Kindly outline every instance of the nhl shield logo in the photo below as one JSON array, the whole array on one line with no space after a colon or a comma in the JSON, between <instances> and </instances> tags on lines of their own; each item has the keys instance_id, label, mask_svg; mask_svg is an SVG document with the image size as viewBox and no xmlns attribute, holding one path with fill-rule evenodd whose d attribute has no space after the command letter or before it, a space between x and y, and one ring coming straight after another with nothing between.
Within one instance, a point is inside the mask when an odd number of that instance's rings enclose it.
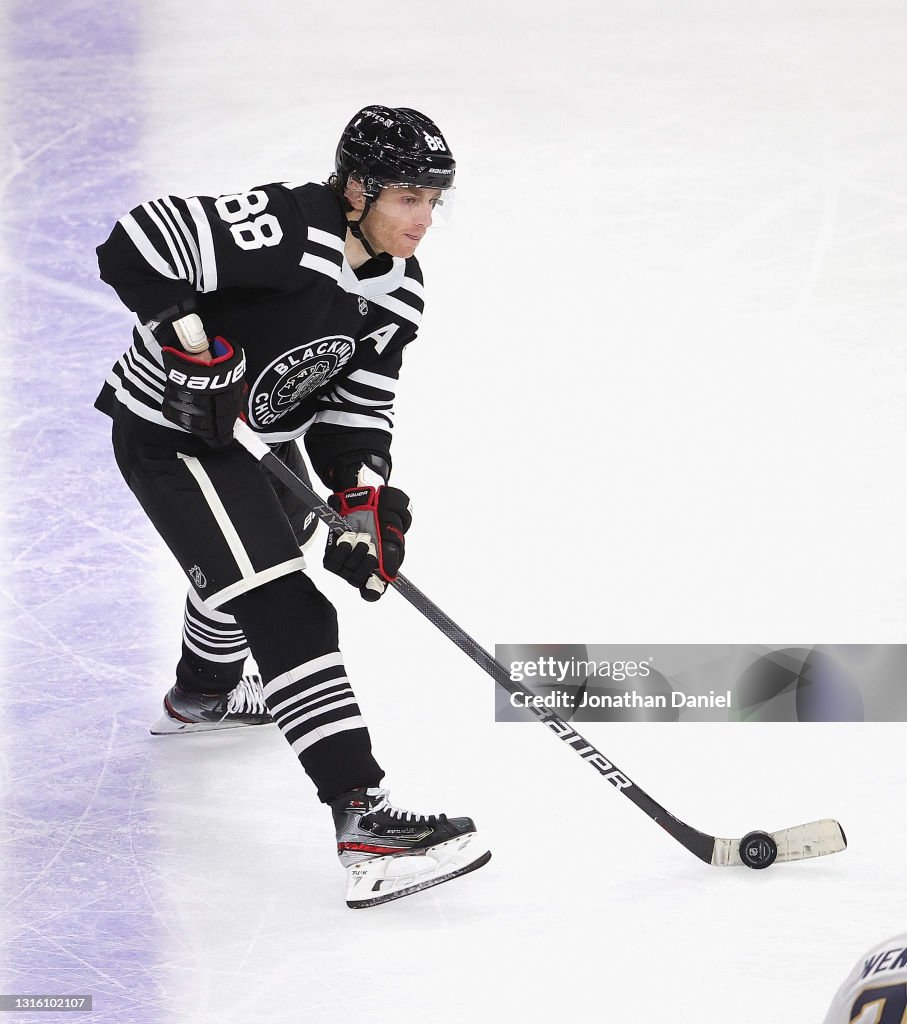
<instances>
[{"instance_id":1,"label":"nhl shield logo","mask_svg":"<svg viewBox=\"0 0 907 1024\"><path fill-rule=\"evenodd\" d=\"M250 424L255 428L262 429L271 426L328 383L351 359L355 350L355 340L348 336L329 336L294 348L271 362L260 374L251 389L249 405Z\"/></svg>"},{"instance_id":2,"label":"nhl shield logo","mask_svg":"<svg viewBox=\"0 0 907 1024\"><path fill-rule=\"evenodd\" d=\"M194 565L187 571L194 585L198 589L204 589L207 585L207 579L201 569L198 565Z\"/></svg>"},{"instance_id":3,"label":"nhl shield logo","mask_svg":"<svg viewBox=\"0 0 907 1024\"><path fill-rule=\"evenodd\" d=\"M358 298L358 308L361 315L363 316L367 315L368 311L368 302L364 297L360 296Z\"/></svg>"}]
</instances>

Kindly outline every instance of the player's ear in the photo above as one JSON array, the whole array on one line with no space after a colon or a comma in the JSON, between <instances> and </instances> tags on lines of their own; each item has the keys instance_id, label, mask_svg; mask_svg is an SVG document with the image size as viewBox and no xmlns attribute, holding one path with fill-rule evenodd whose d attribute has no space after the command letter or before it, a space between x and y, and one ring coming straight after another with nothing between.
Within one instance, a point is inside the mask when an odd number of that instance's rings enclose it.
<instances>
[{"instance_id":1,"label":"player's ear","mask_svg":"<svg viewBox=\"0 0 907 1024\"><path fill-rule=\"evenodd\" d=\"M351 176L344 190L344 196L350 204L353 210L360 211L364 210L365 204L364 189L362 183L356 178Z\"/></svg>"}]
</instances>

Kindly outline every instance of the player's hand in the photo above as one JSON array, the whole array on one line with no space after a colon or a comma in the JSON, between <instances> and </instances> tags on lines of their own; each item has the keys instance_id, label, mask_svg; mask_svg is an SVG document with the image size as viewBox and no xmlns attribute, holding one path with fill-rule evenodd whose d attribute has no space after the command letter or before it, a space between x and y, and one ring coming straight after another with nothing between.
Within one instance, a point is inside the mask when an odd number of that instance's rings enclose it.
<instances>
[{"instance_id":1,"label":"player's hand","mask_svg":"<svg viewBox=\"0 0 907 1024\"><path fill-rule=\"evenodd\" d=\"M329 505L343 517L349 525L349 532L329 537L324 559L325 567L358 588L364 600L377 601L385 591L387 583L396 579L405 554L405 535L412 522L409 497L402 491L390 486L362 486L338 492L328 498Z\"/></svg>"},{"instance_id":2,"label":"player's hand","mask_svg":"<svg viewBox=\"0 0 907 1024\"><path fill-rule=\"evenodd\" d=\"M243 412L245 360L241 349L218 337L213 341L213 357L206 361L177 348L162 347L164 367L166 375L162 411L165 418L214 446L222 446L232 442L234 425Z\"/></svg>"}]
</instances>

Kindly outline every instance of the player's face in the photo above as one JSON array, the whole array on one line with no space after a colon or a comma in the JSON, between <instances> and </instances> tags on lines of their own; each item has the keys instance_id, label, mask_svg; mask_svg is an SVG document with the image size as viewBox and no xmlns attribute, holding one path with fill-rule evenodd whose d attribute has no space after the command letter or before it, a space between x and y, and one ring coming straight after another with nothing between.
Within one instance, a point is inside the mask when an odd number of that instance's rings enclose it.
<instances>
[{"instance_id":1,"label":"player's face","mask_svg":"<svg viewBox=\"0 0 907 1024\"><path fill-rule=\"evenodd\" d=\"M363 232L376 252L384 252L396 257L407 258L413 255L419 243L432 223L433 210L441 194L441 190L391 185L383 188L377 199L372 203L367 216L362 225Z\"/></svg>"}]
</instances>

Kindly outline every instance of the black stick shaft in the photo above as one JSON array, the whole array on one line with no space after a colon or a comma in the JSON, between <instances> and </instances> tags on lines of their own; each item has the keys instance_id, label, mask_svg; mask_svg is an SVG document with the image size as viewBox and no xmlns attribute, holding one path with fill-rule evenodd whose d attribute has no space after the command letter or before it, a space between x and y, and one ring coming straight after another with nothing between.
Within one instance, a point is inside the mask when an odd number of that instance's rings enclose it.
<instances>
[{"instance_id":1,"label":"black stick shaft","mask_svg":"<svg viewBox=\"0 0 907 1024\"><path fill-rule=\"evenodd\" d=\"M529 698L525 708L595 769L604 778L698 858L710 864L716 837L698 831L674 816L637 785L562 718L549 709L535 706L531 699L536 696L531 690L512 681L506 668L491 655L401 573L391 585L414 607L510 694L521 694ZM349 526L311 487L288 467L244 424L238 422L235 432L236 439L274 475L294 493L335 533L348 532Z\"/></svg>"}]
</instances>

